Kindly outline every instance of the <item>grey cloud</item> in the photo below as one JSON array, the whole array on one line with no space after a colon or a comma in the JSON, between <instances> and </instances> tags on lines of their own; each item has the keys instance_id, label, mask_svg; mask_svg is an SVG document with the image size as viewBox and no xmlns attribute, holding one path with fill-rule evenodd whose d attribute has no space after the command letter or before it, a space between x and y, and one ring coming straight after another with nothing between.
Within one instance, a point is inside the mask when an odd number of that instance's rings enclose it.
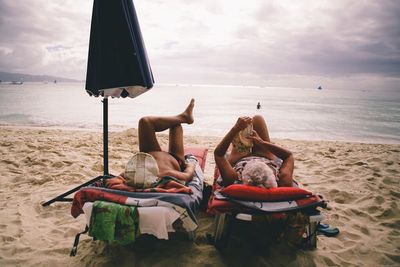
<instances>
[{"instance_id":1,"label":"grey cloud","mask_svg":"<svg viewBox=\"0 0 400 267\"><path fill-rule=\"evenodd\" d=\"M312 25L304 29L294 31L277 28L279 24L279 17L283 10L272 3L265 3L255 14L256 21L254 25L245 25L237 30L237 37L241 39L241 42L247 44L248 49L258 49L257 57L249 55L241 57L243 64L252 68L250 64L274 73L288 73L310 75L344 75L369 73L387 76L400 76L400 48L399 43L400 3L392 1L375 2L371 1L354 2L348 6L344 1L337 1L334 6L323 8L315 16L326 19L326 24ZM277 38L271 40L265 39L264 32L274 33ZM255 45L254 42L263 43L264 47ZM240 51L247 47L243 46L236 49ZM304 14L304 16L312 16L312 14Z\"/></svg>"},{"instance_id":2,"label":"grey cloud","mask_svg":"<svg viewBox=\"0 0 400 267\"><path fill-rule=\"evenodd\" d=\"M214 44L207 39L210 32L214 33L207 23L207 18L219 18L223 21L224 5L236 3L210 0L204 1L180 0L171 4L182 7L182 12L171 12L170 16L179 16L172 18L180 22L169 30L175 34L152 44L146 32L157 32L162 22L154 19L157 13L146 8L147 3L141 2L143 8L138 11L149 55L157 81L168 79L179 81L193 79L193 82L230 82L242 80L266 80L271 75L301 75L335 77L369 74L397 78L400 74L400 1L326 1L327 5L319 8L316 13L306 12L301 15L317 21L304 28L290 28L286 25L281 25L282 17L285 12L279 1L260 1L261 7L254 7L255 12L246 19L237 19L242 23L236 30L235 40L227 45ZM0 39L0 70L42 72L37 74L50 74L65 75L72 78L84 78L86 71L86 63L92 1L63 1L59 0L47 1L24 1L0 0L0 36L5 37ZM171 2L157 0L161 12L167 12ZM184 15L187 9L199 11L203 16ZM188 33L196 33L199 42L188 37ZM1 47L12 48L12 53L7 53ZM146 21L146 16L152 16L151 22ZM154 8L157 2L147 4ZM76 5L84 5L79 9L75 9ZM49 61L49 53L54 55Z\"/></svg>"},{"instance_id":3,"label":"grey cloud","mask_svg":"<svg viewBox=\"0 0 400 267\"><path fill-rule=\"evenodd\" d=\"M23 72L33 74L41 74L68 75L72 78L83 78L85 66L75 57L81 55L82 59L86 57L87 52L81 52L87 49L89 26L90 28L90 13L86 4L75 1L20 1L2 0L0 3L0 36L6 37L0 39L0 47L13 51L10 53L0 53L0 69L12 72ZM46 53L56 54L56 57L49 57ZM61 69L62 73L55 73ZM67 64L75 64L71 66L67 66ZM70 49L68 53L63 52ZM84 15L87 9L87 16Z\"/></svg>"}]
</instances>

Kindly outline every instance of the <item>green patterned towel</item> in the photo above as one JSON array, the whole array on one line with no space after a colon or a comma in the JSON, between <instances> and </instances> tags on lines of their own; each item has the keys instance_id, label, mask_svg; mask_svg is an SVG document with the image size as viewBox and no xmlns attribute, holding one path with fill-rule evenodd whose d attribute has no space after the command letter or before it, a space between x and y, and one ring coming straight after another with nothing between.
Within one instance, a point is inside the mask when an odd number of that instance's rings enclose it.
<instances>
[{"instance_id":1,"label":"green patterned towel","mask_svg":"<svg viewBox=\"0 0 400 267\"><path fill-rule=\"evenodd\" d=\"M91 236L95 239L105 241L111 244L125 245L134 242L138 232L138 227L139 219L137 209L135 206L128 206L110 202L102 201L94 201L89 230L89 236Z\"/></svg>"}]
</instances>

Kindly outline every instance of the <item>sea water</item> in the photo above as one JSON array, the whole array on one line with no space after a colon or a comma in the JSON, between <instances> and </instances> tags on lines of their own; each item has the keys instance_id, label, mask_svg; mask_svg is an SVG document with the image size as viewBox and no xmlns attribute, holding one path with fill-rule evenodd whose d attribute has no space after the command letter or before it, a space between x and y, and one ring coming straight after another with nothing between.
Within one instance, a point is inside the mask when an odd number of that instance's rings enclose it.
<instances>
[{"instance_id":1,"label":"sea water","mask_svg":"<svg viewBox=\"0 0 400 267\"><path fill-rule=\"evenodd\" d=\"M151 90L133 99L109 99L109 131L117 131L137 127L138 120L145 115L172 115L182 112L192 97L196 99L194 115L196 123L184 126L185 134L221 136L231 128L239 116L263 115L267 122L271 138L283 138L313 140L331 140L380 143L400 143L400 90L388 90L380 88L373 90L353 89L341 90L325 89L240 86L194 85L156 85ZM25 83L21 85L13 85L2 82L0 86L0 125L32 126L80 129L101 131L103 123L102 98L90 97L85 91L83 83ZM262 108L256 109L259 101Z\"/></svg>"}]
</instances>

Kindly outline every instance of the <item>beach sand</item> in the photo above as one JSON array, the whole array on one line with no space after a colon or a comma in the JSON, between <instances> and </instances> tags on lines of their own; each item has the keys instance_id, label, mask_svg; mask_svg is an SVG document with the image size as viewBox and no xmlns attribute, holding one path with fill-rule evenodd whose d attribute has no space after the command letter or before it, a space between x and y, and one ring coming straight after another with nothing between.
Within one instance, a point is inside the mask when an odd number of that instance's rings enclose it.
<instances>
[{"instance_id":1,"label":"beach sand","mask_svg":"<svg viewBox=\"0 0 400 267\"><path fill-rule=\"evenodd\" d=\"M252 241L244 230L239 233L234 233L226 250L221 253L207 242L206 234L213 232L213 218L203 213L199 213L199 227L195 241L190 241L181 233L172 234L170 240L164 242L148 236L140 237L135 245L126 247L110 246L100 241L94 241L86 235L82 236L76 258L69 255L75 234L84 229L86 219L82 215L75 219L70 215L70 204L59 202L43 208L42 203L84 182L102 174L102 134L93 132L6 127L0 127L0 170L1 176L0 199L0 266L400 266L400 184L400 145L313 141L272 140L293 151L296 160L295 177L306 189L321 194L329 201L328 209L322 211L326 217L325 222L340 228L341 233L336 237L318 236L318 248L314 250L295 249L283 243L268 246L261 252L255 252L251 245ZM110 133L109 142L110 173L117 174L123 171L125 163L132 154L138 150L136 130L131 129L124 131ZM216 137L189 137L184 140L187 145L209 147L205 175L208 182L212 182L214 166L213 150L220 138ZM167 135L160 135L163 144L167 144Z\"/></svg>"}]
</instances>

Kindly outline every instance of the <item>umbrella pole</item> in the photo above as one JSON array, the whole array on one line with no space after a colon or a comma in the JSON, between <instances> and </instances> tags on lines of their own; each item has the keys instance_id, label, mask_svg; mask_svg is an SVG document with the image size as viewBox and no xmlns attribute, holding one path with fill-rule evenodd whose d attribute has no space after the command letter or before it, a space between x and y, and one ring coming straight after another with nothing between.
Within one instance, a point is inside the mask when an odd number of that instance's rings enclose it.
<instances>
[{"instance_id":1,"label":"umbrella pole","mask_svg":"<svg viewBox=\"0 0 400 267\"><path fill-rule=\"evenodd\" d=\"M88 186L100 180L109 178L110 177L109 173L108 164L108 100L106 96L102 101L103 103L103 131L104 159L104 174L103 176L99 176L74 188L48 201L42 204L42 206L47 206L55 202L70 202L74 199L70 198L65 197L77 191L81 188L87 186Z\"/></svg>"},{"instance_id":2,"label":"umbrella pole","mask_svg":"<svg viewBox=\"0 0 400 267\"><path fill-rule=\"evenodd\" d=\"M106 97L105 96L102 102L103 102L103 154L104 152L103 157L104 163L103 161L104 167L104 174L105 176L109 175L108 162L108 98Z\"/></svg>"}]
</instances>

